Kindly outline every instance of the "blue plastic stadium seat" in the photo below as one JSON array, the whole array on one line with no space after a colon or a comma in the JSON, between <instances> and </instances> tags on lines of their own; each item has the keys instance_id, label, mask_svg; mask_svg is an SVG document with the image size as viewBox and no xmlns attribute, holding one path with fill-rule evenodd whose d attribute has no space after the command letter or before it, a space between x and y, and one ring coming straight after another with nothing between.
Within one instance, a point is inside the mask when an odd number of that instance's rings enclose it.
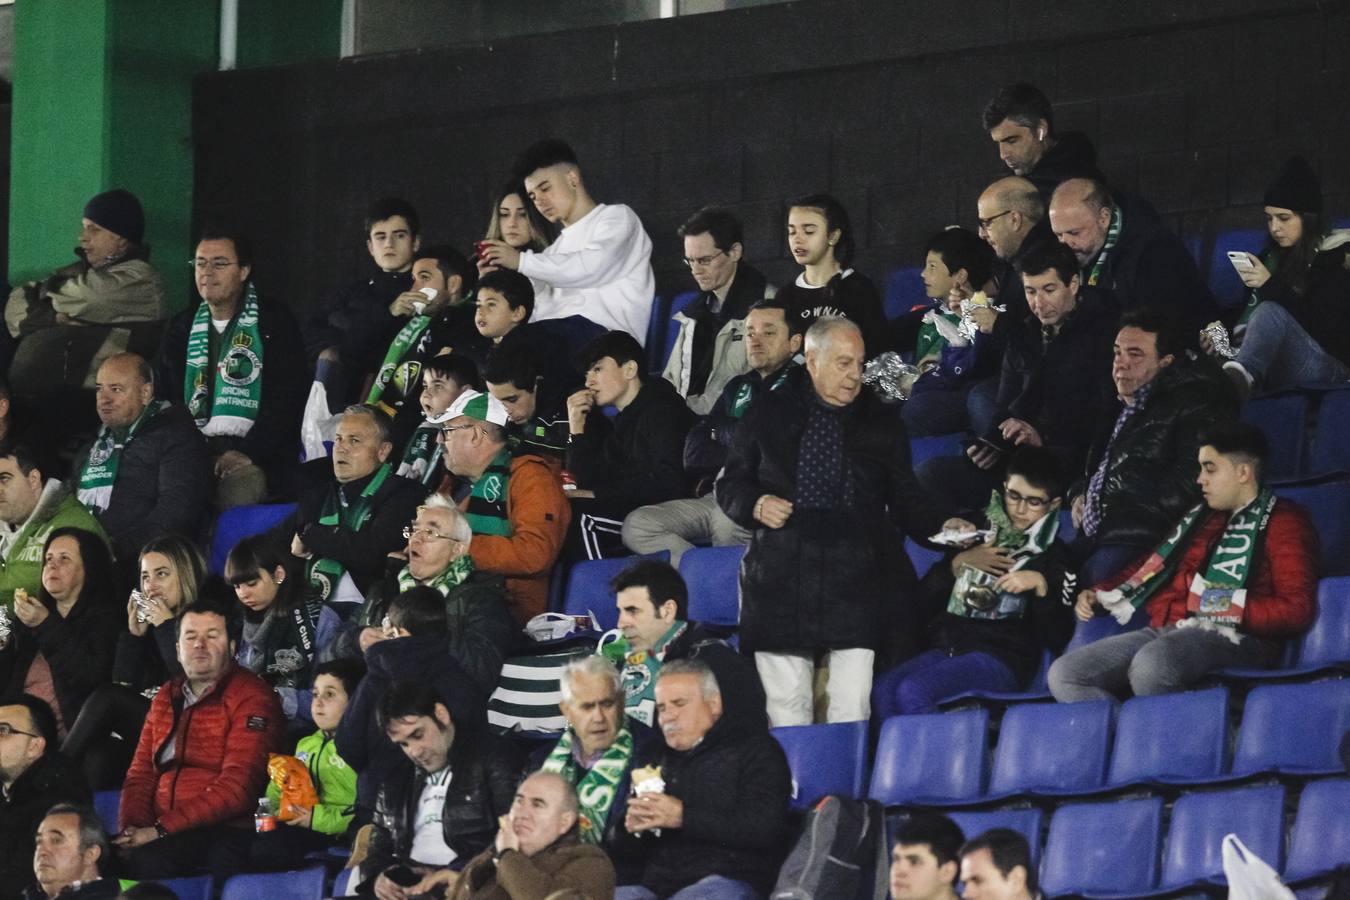
<instances>
[{"instance_id":1,"label":"blue plastic stadium seat","mask_svg":"<svg viewBox=\"0 0 1350 900\"><path fill-rule=\"evenodd\" d=\"M1337 754L1340 740L1350 728L1350 679L1301 684L1262 685L1253 689L1247 697L1232 767L1234 777L1257 773L1276 773L1299 776L1329 775L1344 771Z\"/></svg>"},{"instance_id":2,"label":"blue plastic stadium seat","mask_svg":"<svg viewBox=\"0 0 1350 900\"><path fill-rule=\"evenodd\" d=\"M883 300L884 313L887 319L894 319L909 313L915 306L927 306L929 302L924 285L920 277L921 268L911 267L892 272L886 282Z\"/></svg>"},{"instance_id":3,"label":"blue plastic stadium seat","mask_svg":"<svg viewBox=\"0 0 1350 900\"><path fill-rule=\"evenodd\" d=\"M349 885L352 875L355 870L350 868L344 868L339 871L334 879L331 893L333 897L340 897L348 895L349 891Z\"/></svg>"},{"instance_id":4,"label":"blue plastic stadium seat","mask_svg":"<svg viewBox=\"0 0 1350 900\"><path fill-rule=\"evenodd\" d=\"M1312 439L1308 457L1308 471L1310 475L1324 475L1334 473L1350 473L1350 389L1337 389L1324 392L1319 408L1316 427Z\"/></svg>"},{"instance_id":5,"label":"blue plastic stadium seat","mask_svg":"<svg viewBox=\"0 0 1350 900\"><path fill-rule=\"evenodd\" d=\"M915 570L917 577L922 578L929 569L943 558L942 554L921 545L906 536L904 544L907 553Z\"/></svg>"},{"instance_id":6,"label":"blue plastic stadium seat","mask_svg":"<svg viewBox=\"0 0 1350 900\"><path fill-rule=\"evenodd\" d=\"M1276 487L1276 493L1303 506L1309 515L1320 542L1320 576L1350 575L1350 514L1350 481L1339 481L1322 484Z\"/></svg>"},{"instance_id":7,"label":"blue plastic stadium seat","mask_svg":"<svg viewBox=\"0 0 1350 900\"><path fill-rule=\"evenodd\" d=\"M1269 479L1278 480L1297 478L1302 474L1309 404L1308 396L1301 393L1280 393L1250 399L1244 406L1241 413L1242 420L1259 428L1268 438L1270 453L1266 474Z\"/></svg>"},{"instance_id":8,"label":"blue plastic stadium seat","mask_svg":"<svg viewBox=\"0 0 1350 900\"><path fill-rule=\"evenodd\" d=\"M618 616L614 594L610 589L611 580L635 561L645 558L669 562L669 551L662 551L656 554L584 561L573 566L568 574L563 603L563 612L572 615L595 615L594 627L598 630L605 631L616 627Z\"/></svg>"},{"instance_id":9,"label":"blue plastic stadium seat","mask_svg":"<svg viewBox=\"0 0 1350 900\"><path fill-rule=\"evenodd\" d=\"M1174 805L1164 853L1160 886L1164 891L1206 884L1224 884L1221 842L1226 834L1235 833L1247 848L1279 872L1283 863L1283 809L1285 789L1278 785L1263 785L1223 791L1183 795Z\"/></svg>"},{"instance_id":10,"label":"blue plastic stadium seat","mask_svg":"<svg viewBox=\"0 0 1350 900\"><path fill-rule=\"evenodd\" d=\"M667 353L665 341L671 299L658 295L654 297L649 317L649 323L644 347L646 351L648 371L659 374L663 369Z\"/></svg>"},{"instance_id":11,"label":"blue plastic stadium seat","mask_svg":"<svg viewBox=\"0 0 1350 900\"><path fill-rule=\"evenodd\" d=\"M1057 809L1051 819L1041 874L1041 889L1046 896L1081 895L1093 897L1131 896L1149 892L1156 884L1159 874L1163 801L1159 796L1105 803L1066 804Z\"/></svg>"},{"instance_id":12,"label":"blue plastic stadium seat","mask_svg":"<svg viewBox=\"0 0 1350 900\"><path fill-rule=\"evenodd\" d=\"M1247 290L1227 256L1228 251L1248 252L1258 254L1269 240L1265 229L1250 229L1222 233L1217 236L1210 257L1208 272L1208 284L1220 307L1229 308L1238 306L1245 302Z\"/></svg>"},{"instance_id":13,"label":"blue plastic stadium seat","mask_svg":"<svg viewBox=\"0 0 1350 900\"><path fill-rule=\"evenodd\" d=\"M1053 699L1047 687L1048 669L1055 659L1048 650L1043 650L1040 665L1028 685L1021 691L1007 692L971 690L938 701L939 708L951 708L971 703L985 703L995 705L1001 705L1048 700Z\"/></svg>"},{"instance_id":14,"label":"blue plastic stadium seat","mask_svg":"<svg viewBox=\"0 0 1350 900\"><path fill-rule=\"evenodd\" d=\"M1009 707L1001 722L988 796L999 797L1027 794L1055 796L1089 792L1100 789L1104 783L1112 729L1113 707L1109 700L1057 704L1023 704Z\"/></svg>"},{"instance_id":15,"label":"blue plastic stadium seat","mask_svg":"<svg viewBox=\"0 0 1350 900\"><path fill-rule=\"evenodd\" d=\"M989 714L987 710L977 709L950 713L894 716L882 723L868 796L888 805L916 804L937 805L973 800L983 795L988 772L987 733Z\"/></svg>"},{"instance_id":16,"label":"blue plastic stadium seat","mask_svg":"<svg viewBox=\"0 0 1350 900\"><path fill-rule=\"evenodd\" d=\"M208 875L161 879L159 883L170 889L181 900L212 900L213 892L212 877Z\"/></svg>"},{"instance_id":17,"label":"blue plastic stadium seat","mask_svg":"<svg viewBox=\"0 0 1350 900\"><path fill-rule=\"evenodd\" d=\"M296 508L296 503L281 503L236 507L222 512L216 522L210 550L209 566L211 574L223 574L225 562L230 550L243 538L266 531L290 515Z\"/></svg>"},{"instance_id":18,"label":"blue plastic stadium seat","mask_svg":"<svg viewBox=\"0 0 1350 900\"><path fill-rule=\"evenodd\" d=\"M792 808L801 810L809 808L822 797L832 794L858 798L863 796L865 783L868 729L867 721L773 728L771 733L783 748L793 776Z\"/></svg>"},{"instance_id":19,"label":"blue plastic stadium seat","mask_svg":"<svg viewBox=\"0 0 1350 900\"><path fill-rule=\"evenodd\" d=\"M326 872L321 866L294 871L260 874L244 874L232 876L225 882L221 894L221 900L323 900L325 893Z\"/></svg>"},{"instance_id":20,"label":"blue plastic stadium seat","mask_svg":"<svg viewBox=\"0 0 1350 900\"><path fill-rule=\"evenodd\" d=\"M93 793L93 807L107 834L114 835L118 830L118 826L121 790L106 790Z\"/></svg>"},{"instance_id":21,"label":"blue plastic stadium seat","mask_svg":"<svg viewBox=\"0 0 1350 900\"><path fill-rule=\"evenodd\" d=\"M1229 693L1225 687L1200 691L1133 698L1123 704L1118 714L1114 746L1107 782L1110 787L1151 783L1175 783L1221 776L1226 770L1228 759L1227 740ZM1158 740L1161 734L1169 735L1166 741Z\"/></svg>"},{"instance_id":22,"label":"blue plastic stadium seat","mask_svg":"<svg viewBox=\"0 0 1350 900\"><path fill-rule=\"evenodd\" d=\"M1334 779L1309 783L1300 795L1297 815L1290 840L1289 858L1283 874L1287 883L1323 876L1340 866L1350 865L1350 779Z\"/></svg>"},{"instance_id":23,"label":"blue plastic stadium seat","mask_svg":"<svg viewBox=\"0 0 1350 900\"><path fill-rule=\"evenodd\" d=\"M1041 832L1044 814L1041 810L1034 808L1004 809L989 811L969 811L955 810L944 813L961 829L967 840L994 828L1008 828L1018 832L1026 838L1031 851L1033 865L1039 864L1041 856Z\"/></svg>"},{"instance_id":24,"label":"blue plastic stadium seat","mask_svg":"<svg viewBox=\"0 0 1350 900\"><path fill-rule=\"evenodd\" d=\"M689 596L688 614L691 621L735 628L739 622L739 604L738 577L741 560L746 552L746 546L694 548L682 556L679 568L688 588Z\"/></svg>"},{"instance_id":25,"label":"blue plastic stadium seat","mask_svg":"<svg viewBox=\"0 0 1350 900\"><path fill-rule=\"evenodd\" d=\"M962 434L950 434L925 437L914 437L910 439L911 459L911 465L916 468L923 462L931 458L949 456L959 456L963 454L963 445Z\"/></svg>"},{"instance_id":26,"label":"blue plastic stadium seat","mask_svg":"<svg viewBox=\"0 0 1350 900\"><path fill-rule=\"evenodd\" d=\"M1225 668L1218 673L1222 678L1249 681L1277 681L1301 677L1328 670L1350 670L1350 577L1338 576L1321 579L1319 583L1315 619L1309 631L1286 647L1284 663L1274 668Z\"/></svg>"}]
</instances>

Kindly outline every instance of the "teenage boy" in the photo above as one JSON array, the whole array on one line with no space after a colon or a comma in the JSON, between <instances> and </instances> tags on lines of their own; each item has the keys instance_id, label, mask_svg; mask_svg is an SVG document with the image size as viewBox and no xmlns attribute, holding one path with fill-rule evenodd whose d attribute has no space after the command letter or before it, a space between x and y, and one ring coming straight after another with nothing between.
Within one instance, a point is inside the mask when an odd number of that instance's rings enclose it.
<instances>
[{"instance_id":1,"label":"teenage boy","mask_svg":"<svg viewBox=\"0 0 1350 900\"><path fill-rule=\"evenodd\" d=\"M907 818L896 830L889 873L892 900L956 900L955 886L959 870L959 852L965 838L961 830L949 817L934 813L917 813Z\"/></svg>"},{"instance_id":2,"label":"teenage boy","mask_svg":"<svg viewBox=\"0 0 1350 900\"><path fill-rule=\"evenodd\" d=\"M570 383L547 371L539 358L524 345L512 342L493 351L484 368L483 375L487 390L504 408L508 417L507 432L518 439L518 452L537 454L559 468L567 450L569 430L566 402Z\"/></svg>"}]
</instances>

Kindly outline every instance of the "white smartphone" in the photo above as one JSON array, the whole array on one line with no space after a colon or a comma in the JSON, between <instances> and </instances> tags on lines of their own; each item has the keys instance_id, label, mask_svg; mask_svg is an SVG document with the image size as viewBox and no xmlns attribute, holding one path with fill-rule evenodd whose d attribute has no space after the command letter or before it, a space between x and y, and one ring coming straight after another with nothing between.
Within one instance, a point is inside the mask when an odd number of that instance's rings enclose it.
<instances>
[{"instance_id":1,"label":"white smartphone","mask_svg":"<svg viewBox=\"0 0 1350 900\"><path fill-rule=\"evenodd\" d=\"M1228 251L1227 256L1234 268L1240 272L1251 272L1255 268L1249 256L1246 252L1234 251Z\"/></svg>"}]
</instances>

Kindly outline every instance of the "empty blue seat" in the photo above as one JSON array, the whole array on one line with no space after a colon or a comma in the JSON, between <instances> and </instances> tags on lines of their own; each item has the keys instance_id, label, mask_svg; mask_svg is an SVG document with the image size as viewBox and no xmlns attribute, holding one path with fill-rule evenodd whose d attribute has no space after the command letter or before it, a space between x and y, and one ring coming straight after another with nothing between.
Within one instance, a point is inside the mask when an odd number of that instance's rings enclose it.
<instances>
[{"instance_id":1,"label":"empty blue seat","mask_svg":"<svg viewBox=\"0 0 1350 900\"><path fill-rule=\"evenodd\" d=\"M967 840L993 828L1009 828L1023 835L1029 844L1033 866L1039 864L1041 853L1041 832L1044 815L1040 809L1033 808L1005 809L986 811L969 811L955 810L944 813L961 829Z\"/></svg>"},{"instance_id":2,"label":"empty blue seat","mask_svg":"<svg viewBox=\"0 0 1350 900\"><path fill-rule=\"evenodd\" d=\"M93 807L105 830L110 835L114 835L118 830L118 826L121 790L106 790L93 793Z\"/></svg>"},{"instance_id":3,"label":"empty blue seat","mask_svg":"<svg viewBox=\"0 0 1350 900\"><path fill-rule=\"evenodd\" d=\"M893 319L907 314L916 306L928 306L930 302L926 294L926 290L920 276L920 267L911 267L892 272L886 281L883 302L884 313L887 319ZM914 347L904 348L911 351Z\"/></svg>"},{"instance_id":4,"label":"empty blue seat","mask_svg":"<svg viewBox=\"0 0 1350 900\"><path fill-rule=\"evenodd\" d=\"M923 462L931 458L947 456L959 456L964 453L963 444L963 436L959 433L925 437L914 437L910 439L911 459L911 465L916 468Z\"/></svg>"},{"instance_id":5,"label":"empty blue seat","mask_svg":"<svg viewBox=\"0 0 1350 900\"><path fill-rule=\"evenodd\" d=\"M882 723L868 796L888 805L917 804L936 805L973 800L982 796L988 772L987 733L989 715L987 710L977 709L950 713L894 716Z\"/></svg>"},{"instance_id":6,"label":"empty blue seat","mask_svg":"<svg viewBox=\"0 0 1350 900\"><path fill-rule=\"evenodd\" d=\"M1301 684L1262 685L1253 689L1247 697L1232 767L1234 777L1263 772L1308 776L1339 773L1344 769L1337 755L1340 739L1350 728L1350 679Z\"/></svg>"},{"instance_id":7,"label":"empty blue seat","mask_svg":"<svg viewBox=\"0 0 1350 900\"><path fill-rule=\"evenodd\" d=\"M1258 255L1269 240L1265 229L1247 229L1227 232L1217 235L1210 257L1208 272L1208 284L1220 307L1235 307L1244 303L1248 290L1243 284L1234 267L1227 257L1228 251L1249 252Z\"/></svg>"},{"instance_id":8,"label":"empty blue seat","mask_svg":"<svg viewBox=\"0 0 1350 900\"><path fill-rule=\"evenodd\" d=\"M1311 485L1290 485L1276 487L1276 493L1303 506L1307 511L1318 535L1320 546L1320 558L1319 575L1350 575L1350 515L1345 514L1350 508L1350 480Z\"/></svg>"},{"instance_id":9,"label":"empty blue seat","mask_svg":"<svg viewBox=\"0 0 1350 900\"><path fill-rule=\"evenodd\" d=\"M223 575L225 562L230 550L243 538L266 531L290 515L296 508L296 503L282 503L235 507L222 512L216 522L211 544L209 563L210 573Z\"/></svg>"},{"instance_id":10,"label":"empty blue seat","mask_svg":"<svg viewBox=\"0 0 1350 900\"><path fill-rule=\"evenodd\" d=\"M572 615L594 615L594 628L603 631L616 627L618 616L614 594L610 589L610 584L614 577L638 560L643 558L669 561L669 551L662 551L645 557L635 556L585 561L575 564L568 573L563 604L563 612Z\"/></svg>"},{"instance_id":11,"label":"empty blue seat","mask_svg":"<svg viewBox=\"0 0 1350 900\"><path fill-rule=\"evenodd\" d=\"M1187 794L1178 799L1174 805L1164 853L1160 886L1164 891L1204 884L1224 884L1222 857L1222 841L1225 835L1234 832L1247 848L1279 872L1283 862L1283 809L1285 789L1278 785L1264 785L1215 792Z\"/></svg>"},{"instance_id":12,"label":"empty blue seat","mask_svg":"<svg viewBox=\"0 0 1350 900\"><path fill-rule=\"evenodd\" d=\"M1041 873L1041 889L1046 896L1083 895L1094 897L1129 896L1148 892L1156 885L1159 874L1163 801L1160 797L1145 798L1103 803L1066 804L1057 809L1051 819Z\"/></svg>"},{"instance_id":13,"label":"empty blue seat","mask_svg":"<svg viewBox=\"0 0 1350 900\"><path fill-rule=\"evenodd\" d=\"M822 797L831 794L862 798L865 786L868 730L868 721L850 722L772 728L772 733L785 752L793 777L792 807L796 809L808 809Z\"/></svg>"},{"instance_id":14,"label":"empty blue seat","mask_svg":"<svg viewBox=\"0 0 1350 900\"><path fill-rule=\"evenodd\" d=\"M323 900L325 893L326 872L321 866L301 870L275 873L234 875L226 881L221 892L221 900Z\"/></svg>"},{"instance_id":15,"label":"empty blue seat","mask_svg":"<svg viewBox=\"0 0 1350 900\"><path fill-rule=\"evenodd\" d=\"M1297 815L1291 836L1288 862L1283 873L1286 883L1327 875L1339 866L1350 865L1350 779L1335 779L1309 783L1300 795Z\"/></svg>"},{"instance_id":16,"label":"empty blue seat","mask_svg":"<svg viewBox=\"0 0 1350 900\"><path fill-rule=\"evenodd\" d=\"M1270 452L1266 473L1266 478L1275 480L1297 478L1302 474L1309 403L1307 395L1295 392L1265 395L1250 400L1243 406L1241 417L1243 421L1259 428L1268 439Z\"/></svg>"},{"instance_id":17,"label":"empty blue seat","mask_svg":"<svg viewBox=\"0 0 1350 900\"><path fill-rule=\"evenodd\" d=\"M1350 473L1350 389L1329 390L1323 394L1319 408L1316 426L1309 449L1308 472L1312 475L1323 475L1331 473Z\"/></svg>"},{"instance_id":18,"label":"empty blue seat","mask_svg":"<svg viewBox=\"0 0 1350 900\"><path fill-rule=\"evenodd\" d=\"M739 624L739 603L738 578L740 563L746 551L746 546L721 547L695 548L683 554L680 563L680 572L686 583L689 595L688 616L691 621L733 628Z\"/></svg>"},{"instance_id":19,"label":"empty blue seat","mask_svg":"<svg viewBox=\"0 0 1350 900\"><path fill-rule=\"evenodd\" d=\"M1226 688L1214 688L1209 690L1133 698L1123 704L1118 714L1114 744L1107 784L1112 787L1145 783L1173 783L1219 776L1226 771L1228 760L1227 740L1229 693ZM1167 740L1158 739L1165 733Z\"/></svg>"},{"instance_id":20,"label":"empty blue seat","mask_svg":"<svg viewBox=\"0 0 1350 900\"><path fill-rule=\"evenodd\" d=\"M1109 700L1056 704L1024 704L1010 707L1001 722L989 790L990 798L1022 794L1059 795L1090 792L1104 785L1112 729L1113 707Z\"/></svg>"},{"instance_id":21,"label":"empty blue seat","mask_svg":"<svg viewBox=\"0 0 1350 900\"><path fill-rule=\"evenodd\" d=\"M172 890L179 900L212 900L213 892L212 876L207 875L162 879L159 883Z\"/></svg>"}]
</instances>

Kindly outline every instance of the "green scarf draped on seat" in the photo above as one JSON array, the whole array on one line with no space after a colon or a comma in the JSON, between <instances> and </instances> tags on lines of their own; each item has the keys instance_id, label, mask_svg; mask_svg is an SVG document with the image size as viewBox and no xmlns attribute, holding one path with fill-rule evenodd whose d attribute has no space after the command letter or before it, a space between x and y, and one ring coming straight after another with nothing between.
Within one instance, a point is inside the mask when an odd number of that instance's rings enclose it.
<instances>
[{"instance_id":1,"label":"green scarf draped on seat","mask_svg":"<svg viewBox=\"0 0 1350 900\"><path fill-rule=\"evenodd\" d=\"M210 360L210 335L213 327L209 305L204 302L197 308L189 333L183 391L186 406L202 433L208 436L244 437L254 425L260 409L264 369L264 349L259 323L259 310L256 290L251 282L246 285L242 307L221 335L221 350L210 385L207 370Z\"/></svg>"}]
</instances>

